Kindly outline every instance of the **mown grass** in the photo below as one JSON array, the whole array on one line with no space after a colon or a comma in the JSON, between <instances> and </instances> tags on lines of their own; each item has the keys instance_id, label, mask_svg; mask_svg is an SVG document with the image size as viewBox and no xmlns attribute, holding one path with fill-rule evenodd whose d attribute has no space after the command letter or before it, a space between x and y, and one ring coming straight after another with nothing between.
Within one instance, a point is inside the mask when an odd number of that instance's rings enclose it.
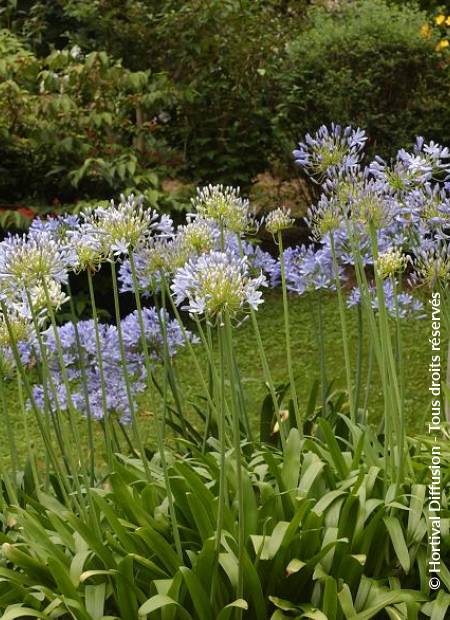
<instances>
[{"instance_id":1,"label":"mown grass","mask_svg":"<svg viewBox=\"0 0 450 620\"><path fill-rule=\"evenodd\" d=\"M409 434L421 433L424 429L424 420L429 407L428 382L428 341L426 320L406 320L402 322L403 352L406 391L404 396ZM319 378L318 315L316 301L309 296L290 298L291 341L298 393L302 408L306 406L313 381ZM248 412L253 425L258 428L260 408L266 393L255 336L250 321L244 321L234 332L236 353L245 390ZM267 294L265 302L258 312L258 321L273 377L275 382L285 382L287 376L281 296L278 291L272 291ZM335 388L345 387L345 374L340 327L336 301L333 296L323 296L322 305L327 375ZM19 454L22 461L30 444L38 454L44 454L36 423L31 412L27 414L28 436L20 410L16 386L12 384L8 386L7 405ZM192 411L189 403L201 394L201 388L189 352L183 351L177 355L175 363L183 403ZM156 415L161 406L161 400L156 393L140 398L140 420L142 436L148 445L154 445ZM375 364L369 387L369 420L376 424L384 410L378 371ZM350 348L355 362L358 342L356 311L348 311ZM7 467L9 463L9 442L4 419L0 439L0 462ZM367 389L367 376L368 340L366 334L363 345L363 356L362 389ZM101 428L98 424L96 431L96 442L99 460L102 460L103 444ZM195 348L203 366L207 362L200 345ZM85 436L86 422L80 418L80 433ZM82 450L79 458L85 458L86 452Z\"/></svg>"}]
</instances>

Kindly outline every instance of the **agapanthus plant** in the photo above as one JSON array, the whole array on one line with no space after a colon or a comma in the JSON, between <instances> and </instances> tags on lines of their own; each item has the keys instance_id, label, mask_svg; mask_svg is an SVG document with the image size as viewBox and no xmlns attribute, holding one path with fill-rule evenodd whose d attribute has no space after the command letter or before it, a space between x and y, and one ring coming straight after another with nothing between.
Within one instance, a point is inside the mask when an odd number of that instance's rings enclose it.
<instances>
[{"instance_id":1,"label":"agapanthus plant","mask_svg":"<svg viewBox=\"0 0 450 620\"><path fill-rule=\"evenodd\" d=\"M63 362L70 382L70 396L77 410L84 416L91 415L94 419L101 420L105 414L102 401L101 377L99 371L94 320L79 321L76 326L72 323L68 323L58 328L59 341L62 347ZM100 335L101 351L103 366L103 379L106 383L107 413L116 417L123 423L130 422L130 404L128 400L126 380L120 350L117 326L100 323L97 327ZM132 390L132 396L136 407L136 396L144 391L146 386L146 372L143 357L140 328L136 311L123 319L120 325L125 346L125 357L128 377ZM35 399L43 411L48 404L54 409L68 410L68 395L62 375L58 354L58 345L53 330L50 328L42 333L51 379L56 387L56 394L46 385L35 385L34 390ZM144 308L143 312L146 342L152 361L162 363L164 341L158 314L155 308ZM164 313L167 329L166 333L169 354L171 358L185 343L185 336L182 332L179 323ZM42 363L42 353L34 340L33 344L29 344L27 354L30 361ZM87 382L88 403L83 382L83 368ZM45 403L45 391L51 403ZM75 329L78 331L78 343ZM193 338L189 331L188 337Z\"/></svg>"},{"instance_id":2,"label":"agapanthus plant","mask_svg":"<svg viewBox=\"0 0 450 620\"><path fill-rule=\"evenodd\" d=\"M220 228L236 233L241 234L251 231L255 226L255 222L254 215L251 209L249 201L241 197L239 188L219 185L209 185L198 189L196 197L192 199L192 206L195 214L202 218L211 220L217 223Z\"/></svg>"},{"instance_id":3,"label":"agapanthus plant","mask_svg":"<svg viewBox=\"0 0 450 620\"><path fill-rule=\"evenodd\" d=\"M213 320L226 312L230 317L234 317L248 305L255 309L263 302L261 288L266 285L266 280L263 274L253 278L249 274L249 266L247 257L239 258L229 253L215 251L190 260L185 266L176 272L173 280L172 289L178 305L185 303L182 307L191 313L205 316L209 319Z\"/></svg>"},{"instance_id":4,"label":"agapanthus plant","mask_svg":"<svg viewBox=\"0 0 450 620\"><path fill-rule=\"evenodd\" d=\"M343 128L339 125L332 124L330 128L322 125L314 135L308 134L293 153L296 164L303 168L315 179L322 181L328 176L332 177L344 172L355 173L361 161L361 155L367 140L365 132L360 129L354 129L350 126Z\"/></svg>"}]
</instances>

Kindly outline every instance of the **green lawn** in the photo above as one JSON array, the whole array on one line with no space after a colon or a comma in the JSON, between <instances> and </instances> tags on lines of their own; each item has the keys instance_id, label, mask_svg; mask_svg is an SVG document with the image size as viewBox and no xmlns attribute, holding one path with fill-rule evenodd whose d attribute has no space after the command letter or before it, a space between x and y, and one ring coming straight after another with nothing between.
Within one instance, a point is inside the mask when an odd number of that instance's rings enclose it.
<instances>
[{"instance_id":1,"label":"green lawn","mask_svg":"<svg viewBox=\"0 0 450 620\"><path fill-rule=\"evenodd\" d=\"M409 433L422 432L429 405L428 385L428 347L427 320L402 322L403 348L406 386L405 401ZM290 297L291 339L298 394L303 408L306 404L313 381L319 378L319 357L317 341L317 304L312 313L312 301L310 297ZM257 346L250 321L246 321L234 331L236 352L245 390L249 416L257 429L258 415L262 401L266 393ZM275 382L284 382L287 376L281 294L277 291L270 291L266 297L266 301L258 312L259 325ZM326 296L322 303L328 380L335 380L336 387L344 387L345 377L340 326L335 296ZM19 454L23 457L29 443L34 445L38 452L42 454L42 445L32 413L27 414L28 438L18 403L17 392L13 384L8 389L8 411L13 424ZM176 368L184 403L196 398L201 390L189 352L184 350L176 359ZM141 398L142 432L146 442L152 444L154 439L155 413L161 405L160 400L154 396ZM371 421L376 422L382 413L382 395L376 367L369 388L369 413ZM357 330L356 311L348 311L350 349L355 360L357 347ZM5 423L0 437L2 464L9 463L9 442ZM364 344L363 390L367 384L367 338ZM100 457L102 450L102 434L98 428L98 448ZM84 434L86 422L80 419L80 431ZM203 364L205 359L199 346L197 348Z\"/></svg>"}]
</instances>

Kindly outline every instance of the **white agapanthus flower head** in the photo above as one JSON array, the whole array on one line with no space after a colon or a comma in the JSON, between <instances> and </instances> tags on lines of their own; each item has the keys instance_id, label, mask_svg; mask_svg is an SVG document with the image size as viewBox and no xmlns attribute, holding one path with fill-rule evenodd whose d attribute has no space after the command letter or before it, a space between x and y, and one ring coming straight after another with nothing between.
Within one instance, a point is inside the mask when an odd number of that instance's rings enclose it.
<instances>
[{"instance_id":1,"label":"white agapanthus flower head","mask_svg":"<svg viewBox=\"0 0 450 620\"><path fill-rule=\"evenodd\" d=\"M186 253L190 256L209 252L216 248L219 234L217 227L213 221L198 217L190 220L184 225L179 227L177 231L177 238L186 251Z\"/></svg>"},{"instance_id":2,"label":"white agapanthus flower head","mask_svg":"<svg viewBox=\"0 0 450 620\"><path fill-rule=\"evenodd\" d=\"M295 220L291 215L291 211L284 207L280 207L270 212L267 216L265 222L265 226L267 231L273 235L275 235L279 232L286 229L291 228Z\"/></svg>"},{"instance_id":3,"label":"white agapanthus flower head","mask_svg":"<svg viewBox=\"0 0 450 620\"><path fill-rule=\"evenodd\" d=\"M78 227L67 232L67 236L70 247L73 254L73 269L76 273L88 270L94 273L106 258L106 244L102 241L102 236L90 222L82 222Z\"/></svg>"},{"instance_id":4,"label":"white agapanthus flower head","mask_svg":"<svg viewBox=\"0 0 450 620\"><path fill-rule=\"evenodd\" d=\"M102 244L104 255L125 255L146 243L151 236L168 237L173 234L173 224L171 218L166 215L160 216L156 211L144 208L142 198L137 199L131 194L127 199L123 196L117 205L112 201L109 207L98 207L85 216L86 224L91 226L91 234L98 237L98 241Z\"/></svg>"},{"instance_id":5,"label":"white agapanthus flower head","mask_svg":"<svg viewBox=\"0 0 450 620\"><path fill-rule=\"evenodd\" d=\"M0 309L0 349L7 349L11 344L11 339L16 343L22 342L28 340L33 331L33 327L31 322L25 318L13 308L14 309L8 309L8 317L9 328L2 311Z\"/></svg>"},{"instance_id":6,"label":"white agapanthus flower head","mask_svg":"<svg viewBox=\"0 0 450 620\"><path fill-rule=\"evenodd\" d=\"M201 218L213 220L221 227L238 234L247 232L255 227L254 215L251 209L249 201L240 197L240 189L221 185L209 185L202 188L198 188L196 197L191 201L196 215Z\"/></svg>"},{"instance_id":7,"label":"white agapanthus flower head","mask_svg":"<svg viewBox=\"0 0 450 620\"><path fill-rule=\"evenodd\" d=\"M59 310L63 304L70 300L68 296L67 296L62 288L61 284L46 277L45 282L38 283L29 288L29 296L32 308L34 312L41 313L47 310L49 305L55 310Z\"/></svg>"},{"instance_id":8,"label":"white agapanthus flower head","mask_svg":"<svg viewBox=\"0 0 450 620\"><path fill-rule=\"evenodd\" d=\"M444 241L434 242L426 240L421 248L417 252L414 261L414 268L413 281L421 283L432 289L436 286L448 287L450 283L450 244Z\"/></svg>"},{"instance_id":9,"label":"white agapanthus flower head","mask_svg":"<svg viewBox=\"0 0 450 620\"><path fill-rule=\"evenodd\" d=\"M407 256L403 254L401 250L394 248L392 248L379 255L375 266L380 277L384 279L399 273L403 272L406 268L408 261Z\"/></svg>"},{"instance_id":10,"label":"white agapanthus flower head","mask_svg":"<svg viewBox=\"0 0 450 620\"><path fill-rule=\"evenodd\" d=\"M250 274L247 257L239 258L231 253L214 251L190 260L185 266L176 272L171 287L176 299L177 304L187 303L183 307L193 314L206 316L210 320L226 313L233 318L248 305L256 310L263 301L261 287L267 285L265 277L261 274L255 277Z\"/></svg>"},{"instance_id":11,"label":"white agapanthus flower head","mask_svg":"<svg viewBox=\"0 0 450 620\"><path fill-rule=\"evenodd\" d=\"M70 262L70 253L46 231L34 231L28 235L14 235L8 237L0 243L0 289L2 293L18 291L24 286L32 286L37 284L45 278L61 283L66 283L68 278L68 269Z\"/></svg>"}]
</instances>

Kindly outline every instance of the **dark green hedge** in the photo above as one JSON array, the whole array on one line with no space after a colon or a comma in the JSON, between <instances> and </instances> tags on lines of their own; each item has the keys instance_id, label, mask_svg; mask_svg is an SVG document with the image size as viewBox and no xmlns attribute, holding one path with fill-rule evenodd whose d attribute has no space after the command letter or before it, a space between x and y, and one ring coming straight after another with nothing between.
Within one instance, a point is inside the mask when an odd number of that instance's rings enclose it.
<instances>
[{"instance_id":1,"label":"dark green hedge","mask_svg":"<svg viewBox=\"0 0 450 620\"><path fill-rule=\"evenodd\" d=\"M421 34L421 27L425 22L425 16L412 6L391 6L380 0L365 0L352 3L341 13L332 16L319 10L313 14L309 27L290 42L280 78L280 103L277 116L277 130L288 140L295 141L305 132L332 121L344 124L358 125L368 130L371 150L385 155L393 155L396 150L413 142L417 134L446 143L450 143L450 65L435 50L434 37L424 38Z\"/></svg>"},{"instance_id":2,"label":"dark green hedge","mask_svg":"<svg viewBox=\"0 0 450 620\"><path fill-rule=\"evenodd\" d=\"M168 147L171 157L161 171L155 159L155 172L187 177L189 181L239 183L246 189L255 175L266 169L274 159L291 163L291 152L301 135L331 121L362 126L369 132L371 149L387 157L412 142L417 134L450 144L450 66L445 54L436 53L434 37L423 38L420 27L430 18L412 2L372 0L334 2L336 9L327 12L308 0L95 0L58 0L54 3L32 0L18 0L0 15L0 25L13 31L38 58L47 55L53 47L69 49L76 44L85 52L105 50L112 59L122 58L122 65L135 71L151 69L152 75L164 73L175 90L155 109L158 131L152 135L156 154ZM46 196L45 178L38 188ZM34 153L29 152L26 160L33 162ZM8 167L8 157L3 157L3 167ZM2 190L9 181L6 172ZM5 103L0 100L0 117ZM136 121L131 113L129 123Z\"/></svg>"}]
</instances>

